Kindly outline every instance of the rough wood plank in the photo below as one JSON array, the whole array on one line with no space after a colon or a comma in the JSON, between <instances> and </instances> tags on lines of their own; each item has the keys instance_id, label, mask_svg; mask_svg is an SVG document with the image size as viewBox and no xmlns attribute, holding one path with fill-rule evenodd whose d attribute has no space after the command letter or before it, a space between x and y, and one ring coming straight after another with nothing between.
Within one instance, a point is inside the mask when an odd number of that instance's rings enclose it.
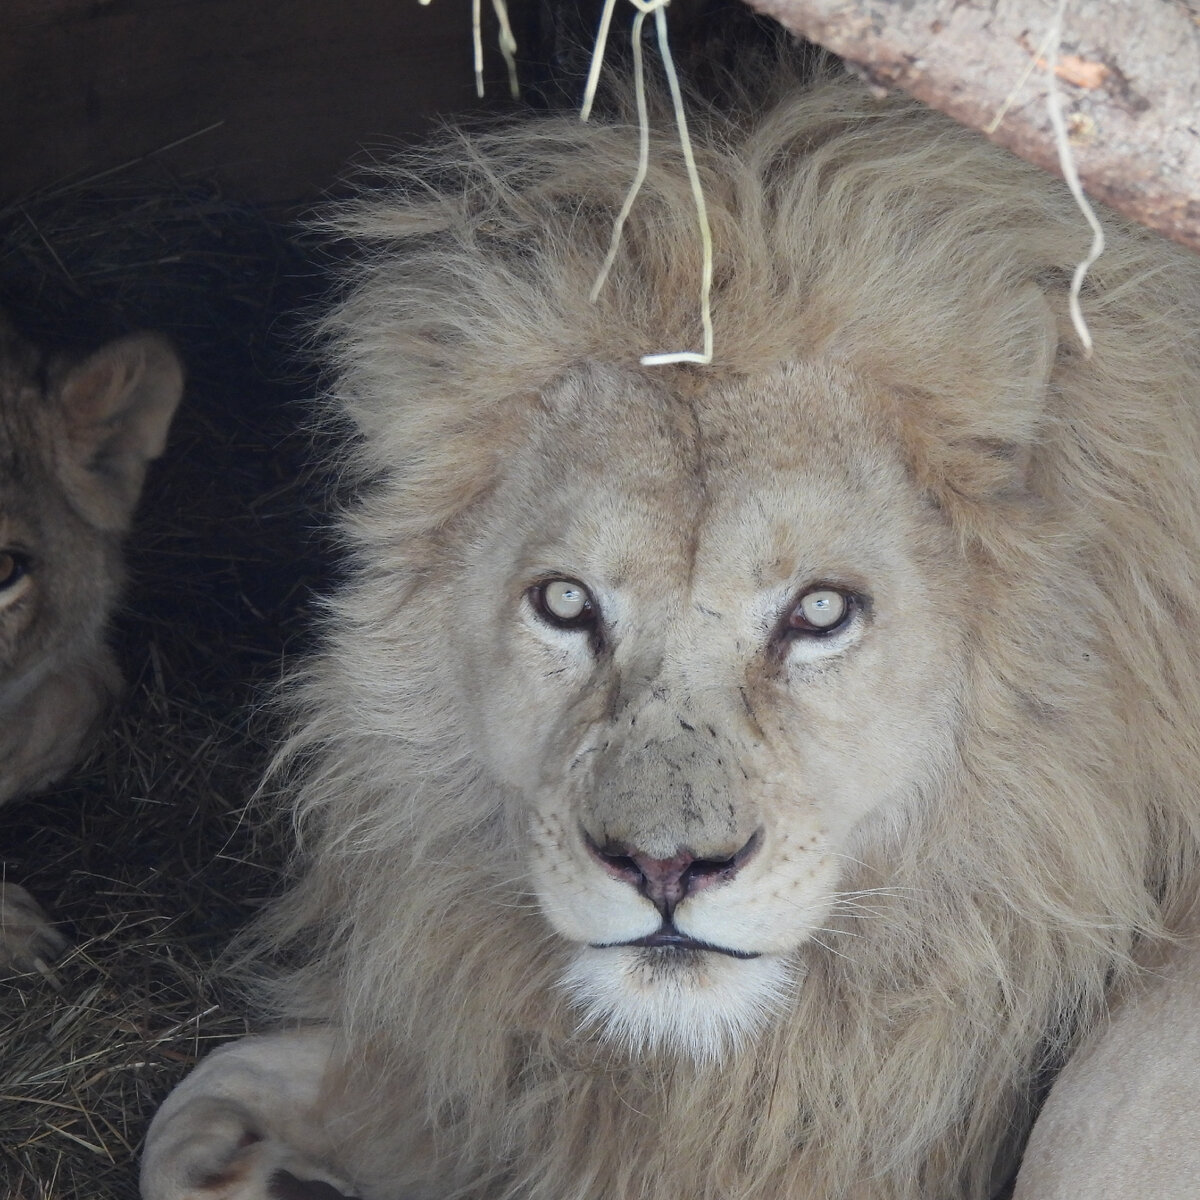
<instances>
[{"instance_id":1,"label":"rough wood plank","mask_svg":"<svg viewBox=\"0 0 1200 1200\"><path fill-rule=\"evenodd\" d=\"M1064 11L1057 73L1075 163L1087 194L1178 241L1200 251L1200 7L1195 0L1069 0ZM1061 174L1049 118L1047 62L1038 53L1059 9L1058 0L746 0L794 32L839 54L879 86L898 87L967 125L985 130L1009 103L1001 122L987 136L1040 166Z\"/></svg>"}]
</instances>

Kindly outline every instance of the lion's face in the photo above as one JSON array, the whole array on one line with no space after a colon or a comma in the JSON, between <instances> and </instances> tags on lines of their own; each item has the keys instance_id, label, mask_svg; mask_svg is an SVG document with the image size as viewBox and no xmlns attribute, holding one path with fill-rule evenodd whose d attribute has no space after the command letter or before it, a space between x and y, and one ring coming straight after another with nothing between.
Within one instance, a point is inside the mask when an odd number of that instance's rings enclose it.
<instances>
[{"instance_id":1,"label":"lion's face","mask_svg":"<svg viewBox=\"0 0 1200 1200\"><path fill-rule=\"evenodd\" d=\"M782 1003L801 973L801 948L820 933L836 905L855 903L846 890L860 855L888 839L951 764L964 663L962 569L947 528L907 476L897 447L844 374L799 366L758 382L723 386L683 401L630 372L584 370L549 395L526 444L511 456L467 543L463 594L453 597L465 705L489 768L520 797L526 876L549 925L576 948L562 983L584 1016L632 1047L673 1049L706 1059L753 1031Z\"/></svg>"},{"instance_id":2,"label":"lion's face","mask_svg":"<svg viewBox=\"0 0 1200 1200\"><path fill-rule=\"evenodd\" d=\"M182 388L182 371L174 352L154 334L133 335L109 344L79 363L38 353L0 319L0 801L58 778L77 758L83 742L117 686L118 674L103 632L122 583L120 538L129 525L148 462L160 453Z\"/></svg>"}]
</instances>

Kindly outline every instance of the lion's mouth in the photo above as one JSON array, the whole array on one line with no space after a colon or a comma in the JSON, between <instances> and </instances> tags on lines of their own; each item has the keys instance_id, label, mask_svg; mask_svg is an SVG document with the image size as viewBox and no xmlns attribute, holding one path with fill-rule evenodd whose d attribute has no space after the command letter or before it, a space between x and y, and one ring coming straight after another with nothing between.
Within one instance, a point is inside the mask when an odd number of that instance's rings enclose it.
<instances>
[{"instance_id":1,"label":"lion's mouth","mask_svg":"<svg viewBox=\"0 0 1200 1200\"><path fill-rule=\"evenodd\" d=\"M637 939L621 942L591 943L593 949L640 947L662 950L669 953L700 952L716 953L743 960L759 958L758 952L737 950L708 943L679 932L670 920L666 920L655 932Z\"/></svg>"}]
</instances>

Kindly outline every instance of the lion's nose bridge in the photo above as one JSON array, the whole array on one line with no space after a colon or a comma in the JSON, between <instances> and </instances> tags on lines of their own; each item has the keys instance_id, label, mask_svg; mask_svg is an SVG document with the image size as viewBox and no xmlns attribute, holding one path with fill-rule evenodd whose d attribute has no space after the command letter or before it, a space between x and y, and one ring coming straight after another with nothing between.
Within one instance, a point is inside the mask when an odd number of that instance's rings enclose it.
<instances>
[{"instance_id":1,"label":"lion's nose bridge","mask_svg":"<svg viewBox=\"0 0 1200 1200\"><path fill-rule=\"evenodd\" d=\"M684 849L696 858L717 859L733 855L754 831L758 820L735 790L734 778L741 778L732 749L719 732L717 722L698 717L659 692L631 711L597 759L581 821L588 836L600 847L619 847L655 858L670 859Z\"/></svg>"}]
</instances>

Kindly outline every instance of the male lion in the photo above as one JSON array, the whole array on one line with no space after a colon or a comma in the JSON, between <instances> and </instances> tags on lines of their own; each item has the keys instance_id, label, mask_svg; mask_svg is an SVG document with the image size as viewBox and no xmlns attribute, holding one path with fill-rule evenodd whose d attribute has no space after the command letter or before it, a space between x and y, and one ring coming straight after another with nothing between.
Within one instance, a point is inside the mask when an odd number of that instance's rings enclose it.
<instances>
[{"instance_id":1,"label":"male lion","mask_svg":"<svg viewBox=\"0 0 1200 1200\"><path fill-rule=\"evenodd\" d=\"M760 103L753 118L696 113L692 128L715 250L713 365L641 366L641 354L695 347L702 258L691 192L673 133L654 137L648 176L599 299L589 301L637 157L631 125L548 118L436 148L341 222L371 250L330 325L359 501L343 520L353 574L332 603L325 649L294 689L299 728L290 742L308 869L267 930L301 960L276 995L291 1028L213 1054L160 1110L142 1169L148 1200L348 1194L375 1200L930 1200L984 1197L1011 1169L1045 1073L1182 922L1197 882L1200 760L1200 261L1113 217L1108 247L1082 292L1096 353L1086 356L1067 317L1070 275L1090 236L1065 187L933 113L841 81Z\"/></svg>"},{"instance_id":2,"label":"male lion","mask_svg":"<svg viewBox=\"0 0 1200 1200\"><path fill-rule=\"evenodd\" d=\"M139 496L147 464L161 453L182 388L182 371L174 351L157 335L138 334L113 342L79 364L41 355L0 318L0 802L43 788L64 775L81 756L120 685L120 673L105 640L105 627L122 580L120 545ZM25 889L0 879L0 967L26 966L62 947L62 940Z\"/></svg>"}]
</instances>

